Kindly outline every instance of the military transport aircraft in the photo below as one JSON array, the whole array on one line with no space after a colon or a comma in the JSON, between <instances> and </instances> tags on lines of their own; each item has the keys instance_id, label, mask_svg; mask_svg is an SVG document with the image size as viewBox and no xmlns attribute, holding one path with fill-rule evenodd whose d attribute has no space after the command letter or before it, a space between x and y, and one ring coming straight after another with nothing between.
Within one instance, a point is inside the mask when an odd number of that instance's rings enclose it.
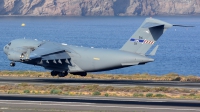
<instances>
[{"instance_id":1,"label":"military transport aircraft","mask_svg":"<svg viewBox=\"0 0 200 112\"><path fill-rule=\"evenodd\" d=\"M86 76L88 72L95 72L116 69L131 66L137 65L141 65L149 62L153 62L154 59L147 57L146 53L151 47L167 29L173 26L182 26L180 25L173 25L163 21L157 19L151 18L146 18L145 20L139 28L128 40L119 50L104 49L94 48L79 47L75 46L52 42L46 41L41 41L26 39L20 39L12 40L9 44L5 45L3 49L9 60L11 61L10 66L15 67L15 62L19 62L34 65L41 66L47 69L52 70L51 75L54 76L64 77L69 73L76 75ZM158 48L157 45L149 55L155 55Z\"/></svg>"}]
</instances>

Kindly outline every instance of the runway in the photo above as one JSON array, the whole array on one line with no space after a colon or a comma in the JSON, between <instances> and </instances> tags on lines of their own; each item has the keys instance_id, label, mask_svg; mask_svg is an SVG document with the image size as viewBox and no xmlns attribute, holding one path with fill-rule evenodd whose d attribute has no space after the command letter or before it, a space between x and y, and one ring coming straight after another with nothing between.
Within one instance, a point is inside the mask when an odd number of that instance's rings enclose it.
<instances>
[{"instance_id":1,"label":"runway","mask_svg":"<svg viewBox=\"0 0 200 112\"><path fill-rule=\"evenodd\" d=\"M68 112L81 111L89 111L97 112L101 111L110 112L110 111L117 112L125 111L130 112L136 111L137 112L177 112L196 112L200 111L200 101L196 100L180 100L158 99L138 98L134 98L104 97L82 96L70 96L48 95L25 95L27 94L20 95L0 94L0 111L7 112L28 112L42 112L44 111L55 112L59 111L60 112L68 110ZM17 77L19 78L7 77L0 77L0 85L6 84L10 84L27 83L32 84L47 85L51 84L56 85L69 85L98 84L101 86L146 86L155 87L159 86L174 87L191 88L195 88L200 89L200 83L189 82L167 81L151 81L115 80L110 80L88 79L68 79L62 78L58 79L52 78L25 78Z\"/></svg>"},{"instance_id":2,"label":"runway","mask_svg":"<svg viewBox=\"0 0 200 112\"><path fill-rule=\"evenodd\" d=\"M97 84L101 86L126 86L124 87L131 86L145 86L156 87L160 86L169 87L176 87L187 88L191 88L200 89L200 83L194 82L188 82L170 81L150 81L132 80L109 80L91 79L74 79L58 78L28 78L20 77L16 78L8 77L0 77L0 84L13 84L24 83L35 84L44 85L48 84L59 85L78 85Z\"/></svg>"},{"instance_id":3,"label":"runway","mask_svg":"<svg viewBox=\"0 0 200 112\"><path fill-rule=\"evenodd\" d=\"M196 112L200 111L200 101L192 100L174 100L158 99L154 99L132 98L128 98L106 97L93 97L67 96L45 95L0 95L0 110L4 110L5 111L14 108L30 110L33 109L44 110L44 109L48 110L48 111L53 109L62 111L66 110L77 111L113 111L117 112L122 111L129 111L134 112L132 111L158 112L162 111L163 112Z\"/></svg>"}]
</instances>

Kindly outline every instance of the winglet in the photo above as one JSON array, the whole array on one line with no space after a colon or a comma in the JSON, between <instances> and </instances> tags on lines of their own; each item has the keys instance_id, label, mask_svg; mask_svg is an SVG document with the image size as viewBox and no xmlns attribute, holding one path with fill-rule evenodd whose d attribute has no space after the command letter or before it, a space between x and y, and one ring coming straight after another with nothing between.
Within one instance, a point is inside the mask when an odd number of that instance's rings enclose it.
<instances>
[{"instance_id":1,"label":"winglet","mask_svg":"<svg viewBox=\"0 0 200 112\"><path fill-rule=\"evenodd\" d=\"M154 56L156 53L159 46L158 44L151 52L149 55L150 56Z\"/></svg>"}]
</instances>

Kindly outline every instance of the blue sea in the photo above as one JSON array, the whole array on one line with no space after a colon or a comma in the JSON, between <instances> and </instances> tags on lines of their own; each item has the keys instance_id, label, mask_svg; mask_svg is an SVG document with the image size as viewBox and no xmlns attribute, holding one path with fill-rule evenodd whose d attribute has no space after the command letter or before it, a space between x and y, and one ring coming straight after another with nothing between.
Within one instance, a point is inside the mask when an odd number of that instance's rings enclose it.
<instances>
[{"instance_id":1,"label":"blue sea","mask_svg":"<svg viewBox=\"0 0 200 112\"><path fill-rule=\"evenodd\" d=\"M10 62L7 58L3 51L3 46L13 39L24 38L42 40L47 40L62 43L66 43L72 45L88 47L102 48L111 49L119 49L130 37L134 33L144 20L147 17L0 17L0 70L12 70L10 71L21 70L46 71L44 68L20 63L16 63L16 67L9 67ZM160 45L156 55L152 57L156 61L143 65L135 66L114 70L102 72L99 73L120 74L124 74L147 73L152 74L161 75L169 73L175 73L183 75L193 75L200 76L200 37L199 33L200 29L200 16L188 17L190 16L162 17L158 16L153 18L161 19L172 24L191 25L196 26L191 28L181 27L173 27L165 32L162 36L154 45ZM23 27L20 25L24 22L27 26Z\"/></svg>"}]
</instances>

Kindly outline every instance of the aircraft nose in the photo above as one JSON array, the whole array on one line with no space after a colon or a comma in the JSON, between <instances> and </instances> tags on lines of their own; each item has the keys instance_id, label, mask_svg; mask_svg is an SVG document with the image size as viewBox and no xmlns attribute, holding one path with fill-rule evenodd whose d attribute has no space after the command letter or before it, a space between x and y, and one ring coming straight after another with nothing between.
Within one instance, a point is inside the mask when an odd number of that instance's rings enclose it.
<instances>
[{"instance_id":1,"label":"aircraft nose","mask_svg":"<svg viewBox=\"0 0 200 112\"><path fill-rule=\"evenodd\" d=\"M6 55L7 53L7 48L6 50L7 45L3 47L3 50Z\"/></svg>"}]
</instances>

